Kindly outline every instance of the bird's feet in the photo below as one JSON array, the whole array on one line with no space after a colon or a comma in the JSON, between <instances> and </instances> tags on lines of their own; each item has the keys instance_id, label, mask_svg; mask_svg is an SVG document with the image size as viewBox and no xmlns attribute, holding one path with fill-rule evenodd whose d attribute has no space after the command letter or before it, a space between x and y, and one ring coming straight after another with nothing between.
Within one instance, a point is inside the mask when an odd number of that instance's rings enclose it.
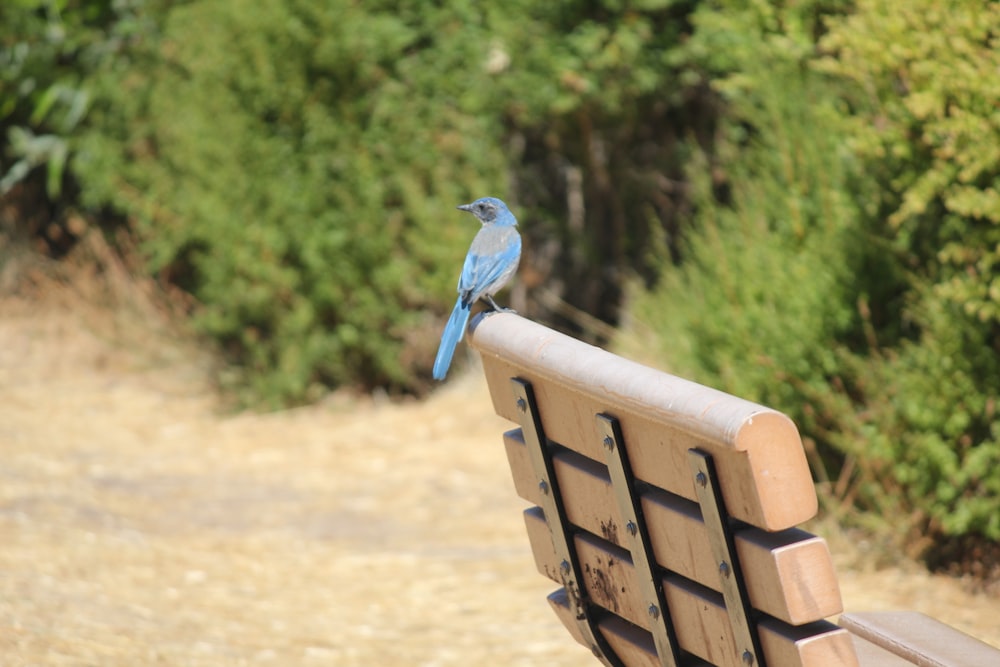
<instances>
[{"instance_id":1,"label":"bird's feet","mask_svg":"<svg viewBox=\"0 0 1000 667\"><path fill-rule=\"evenodd\" d=\"M494 312L503 313L512 313L516 314L515 310L511 308L502 307L498 305L495 301L492 296L486 294L485 298L489 303L493 309Z\"/></svg>"}]
</instances>

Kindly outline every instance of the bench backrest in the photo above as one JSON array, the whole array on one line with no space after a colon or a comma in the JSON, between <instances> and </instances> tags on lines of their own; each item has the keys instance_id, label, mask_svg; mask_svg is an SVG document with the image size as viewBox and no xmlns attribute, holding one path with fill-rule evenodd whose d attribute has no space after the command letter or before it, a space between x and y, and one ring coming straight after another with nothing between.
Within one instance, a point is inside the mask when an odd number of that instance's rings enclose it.
<instances>
[{"instance_id":1,"label":"bench backrest","mask_svg":"<svg viewBox=\"0 0 1000 667\"><path fill-rule=\"evenodd\" d=\"M473 323L469 341L480 352L496 413L521 426L503 435L517 494L535 505L524 516L538 570L563 586L548 599L572 635L608 665L772 665L833 666L858 664L848 632L824 620L843 610L831 557L824 540L794 527L816 515L817 499L799 434L790 419L772 409L639 365L509 313L480 315Z\"/></svg>"}]
</instances>

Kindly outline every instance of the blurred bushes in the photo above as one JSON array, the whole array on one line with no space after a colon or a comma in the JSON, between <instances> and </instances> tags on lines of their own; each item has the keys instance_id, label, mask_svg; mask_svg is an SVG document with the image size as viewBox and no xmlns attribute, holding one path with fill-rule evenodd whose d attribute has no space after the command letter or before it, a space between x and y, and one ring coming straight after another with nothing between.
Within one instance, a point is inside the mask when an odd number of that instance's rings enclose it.
<instances>
[{"instance_id":1,"label":"blurred bushes","mask_svg":"<svg viewBox=\"0 0 1000 667\"><path fill-rule=\"evenodd\" d=\"M675 227L682 194L671 193L680 163L674 117L690 102L676 81L671 53L684 32L690 3L654 1L623 13L614 2L482 5L454 2L437 7L418 2L321 5L301 0L234 1L203 0L181 4L150 2L135 5L149 29L119 52L113 67L94 70L86 81L92 100L85 128L74 134L73 171L81 186L80 205L93 210L111 209L128 215L152 271L196 297L195 319L231 361L232 383L247 402L294 403L316 397L326 387L347 384L420 392L474 224L454 213L454 205L488 193L507 196L522 219L527 244L525 282L545 285L546 299L615 319L624 274L647 259L645 240L662 215Z\"/></svg>"},{"instance_id":2,"label":"blurred bushes","mask_svg":"<svg viewBox=\"0 0 1000 667\"><path fill-rule=\"evenodd\" d=\"M851 14L804 22L800 9L759 6L743 13L698 12L691 49L728 103L716 154L689 163L698 211L682 264L665 268L658 289L635 296L638 340L654 339L677 371L788 411L819 448L828 488L897 524L931 535L975 534L1000 539L1000 478L989 462L1000 459L1000 425L995 412L1000 386L1000 328L997 321L1000 202L996 197L1000 164L1000 116L996 108L1000 13L997 3L922 1L906 5L874 0L858 3ZM727 197L707 185L711 179L724 181Z\"/></svg>"},{"instance_id":3,"label":"blurred bushes","mask_svg":"<svg viewBox=\"0 0 1000 667\"><path fill-rule=\"evenodd\" d=\"M634 272L651 281L659 260L647 252L653 240L665 236L668 253L687 213L688 191L681 179L691 143L711 143L718 99L701 80L687 78L682 47L691 30L689 17L697 1L651 0L623 4L615 1L538 3L523 0L499 6L491 18L491 41L512 55L511 64L502 81L505 94L501 105L515 197L533 217L521 232L528 236L528 249L520 274L538 288L539 314L578 336L602 343L601 336L573 314L583 311L609 322L617 321L622 303L622 284Z\"/></svg>"},{"instance_id":4,"label":"blurred bushes","mask_svg":"<svg viewBox=\"0 0 1000 667\"><path fill-rule=\"evenodd\" d=\"M473 3L372 2L319 4L305 0L48 0L18 0L0 7L2 188L46 182L49 194L85 211L126 215L150 272L194 295L193 317L235 368L229 383L247 402L277 405L306 401L340 383L421 392L473 225L452 207L485 193L507 197L523 223L528 311L593 340L601 338L572 314L581 310L613 323L626 316L633 353L668 361L675 371L788 411L817 446L819 474L835 495L937 535L979 534L1000 540L1000 449L996 403L1000 382L1000 200L999 3L968 0L755 2L678 0ZM634 282L623 312L623 285Z\"/></svg>"},{"instance_id":5,"label":"blurred bushes","mask_svg":"<svg viewBox=\"0 0 1000 667\"><path fill-rule=\"evenodd\" d=\"M853 108L845 138L862 161L863 174L878 188L863 220L887 240L907 279L900 317L909 330L903 341L874 355L857 400L866 407L858 416L859 432L869 436L864 465L872 474L885 470L898 487L900 510L914 511L933 531L951 535L974 533L1000 540L1000 477L993 463L1000 460L1000 424L995 406L1000 390L1000 116L996 102L1000 97L1000 2L923 0L903 7L884 0L859 2L857 13L831 24L831 31L820 44L829 55L819 67L855 84L845 97Z\"/></svg>"},{"instance_id":6,"label":"blurred bushes","mask_svg":"<svg viewBox=\"0 0 1000 667\"><path fill-rule=\"evenodd\" d=\"M134 218L152 269L189 290L202 304L195 318L240 371L231 384L247 401L277 404L315 399L323 387L349 383L413 390L432 356L436 314L451 297L462 251L476 230L453 209L476 192L493 191L505 176L496 127L469 111L483 104L475 73L463 64L477 56L477 41L461 35L461 19L441 12L392 11L341 3L328 6L306 1L187 2L164 13L152 63L110 83L92 117L94 130L83 140L76 162L92 204L109 201Z\"/></svg>"},{"instance_id":7,"label":"blurred bushes","mask_svg":"<svg viewBox=\"0 0 1000 667\"><path fill-rule=\"evenodd\" d=\"M0 211L0 235L23 248L26 240L57 257L73 246L73 225L67 223L79 193L68 166L93 98L92 79L100 72L127 61L128 45L149 28L139 17L132 2L101 0L14 0L0 3L0 197L5 205Z\"/></svg>"},{"instance_id":8,"label":"blurred bushes","mask_svg":"<svg viewBox=\"0 0 1000 667\"><path fill-rule=\"evenodd\" d=\"M14 0L0 6L0 127L3 133L3 153L0 157L0 195L6 195L36 167L45 166L48 196L55 198L61 194L63 175L69 151L67 138L80 123L87 109L88 94L81 81L98 63L112 39L103 32L109 21L104 12L105 2L84 2L70 8L63 3L42 3L25 0Z\"/></svg>"}]
</instances>

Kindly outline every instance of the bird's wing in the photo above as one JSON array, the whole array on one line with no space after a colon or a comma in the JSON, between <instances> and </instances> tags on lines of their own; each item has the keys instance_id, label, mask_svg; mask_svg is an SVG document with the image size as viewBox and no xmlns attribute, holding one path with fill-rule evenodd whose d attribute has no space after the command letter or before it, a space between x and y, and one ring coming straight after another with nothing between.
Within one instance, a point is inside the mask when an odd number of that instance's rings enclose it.
<instances>
[{"instance_id":1,"label":"bird's wing","mask_svg":"<svg viewBox=\"0 0 1000 667\"><path fill-rule=\"evenodd\" d=\"M464 301L468 303L474 301L499 280L508 280L519 260L521 249L521 238L513 228L496 229L499 233L482 236L482 232L476 238L466 257L458 287Z\"/></svg>"}]
</instances>

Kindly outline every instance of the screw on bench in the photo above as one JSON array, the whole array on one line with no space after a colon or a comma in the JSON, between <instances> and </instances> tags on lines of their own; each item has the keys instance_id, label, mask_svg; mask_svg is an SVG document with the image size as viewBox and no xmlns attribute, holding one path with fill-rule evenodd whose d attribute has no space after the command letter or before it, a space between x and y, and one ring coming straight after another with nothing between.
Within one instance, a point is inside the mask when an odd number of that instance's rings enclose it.
<instances>
[{"instance_id":1,"label":"screw on bench","mask_svg":"<svg viewBox=\"0 0 1000 667\"><path fill-rule=\"evenodd\" d=\"M742 655L742 660L744 664L748 665L752 665L755 661L753 653L749 650L745 650Z\"/></svg>"},{"instance_id":2,"label":"screw on bench","mask_svg":"<svg viewBox=\"0 0 1000 667\"><path fill-rule=\"evenodd\" d=\"M609 450L613 450L614 446L614 439L610 436L606 436L603 441L604 447Z\"/></svg>"},{"instance_id":3,"label":"screw on bench","mask_svg":"<svg viewBox=\"0 0 1000 667\"><path fill-rule=\"evenodd\" d=\"M526 401L522 398L518 398L516 401L516 406L518 410L522 413L526 411L527 405Z\"/></svg>"},{"instance_id":4,"label":"screw on bench","mask_svg":"<svg viewBox=\"0 0 1000 667\"><path fill-rule=\"evenodd\" d=\"M626 525L626 529L631 536L636 536L638 528L635 522L629 521Z\"/></svg>"},{"instance_id":5,"label":"screw on bench","mask_svg":"<svg viewBox=\"0 0 1000 667\"><path fill-rule=\"evenodd\" d=\"M726 561L722 561L719 565L719 570L720 574L727 578L731 575L731 569L729 565Z\"/></svg>"},{"instance_id":6,"label":"screw on bench","mask_svg":"<svg viewBox=\"0 0 1000 667\"><path fill-rule=\"evenodd\" d=\"M538 486L543 495L548 495L549 491L549 484L544 480L540 480Z\"/></svg>"}]
</instances>

